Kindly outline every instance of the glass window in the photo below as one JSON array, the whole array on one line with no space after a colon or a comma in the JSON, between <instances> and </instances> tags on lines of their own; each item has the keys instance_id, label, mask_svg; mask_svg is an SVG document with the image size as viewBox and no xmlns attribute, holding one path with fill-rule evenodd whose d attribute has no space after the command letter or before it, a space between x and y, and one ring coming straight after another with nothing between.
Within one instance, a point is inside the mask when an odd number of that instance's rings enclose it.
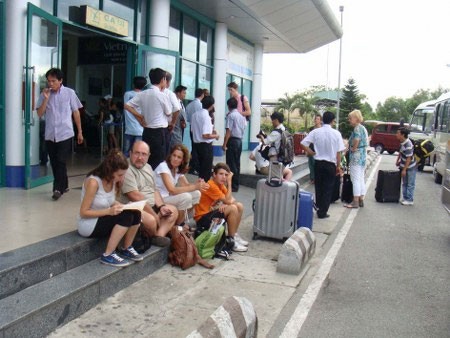
<instances>
[{"instance_id":1,"label":"glass window","mask_svg":"<svg viewBox=\"0 0 450 338\"><path fill-rule=\"evenodd\" d=\"M107 13L111 14L128 21L128 37L133 39L134 14L134 6L135 0L103 0L103 11Z\"/></svg>"},{"instance_id":2,"label":"glass window","mask_svg":"<svg viewBox=\"0 0 450 338\"><path fill-rule=\"evenodd\" d=\"M156 53L148 51L144 51L142 56L143 62L143 67L142 72L148 79L148 74L150 69L158 67L170 72L174 77L176 73L176 57L171 55L163 54ZM173 78L171 84L171 88L172 90L176 82Z\"/></svg>"},{"instance_id":3,"label":"glass window","mask_svg":"<svg viewBox=\"0 0 450 338\"><path fill-rule=\"evenodd\" d=\"M180 83L185 86L187 87L186 95L186 99L190 100L195 98L196 80L196 65L195 63L184 60L182 62L181 76L181 80Z\"/></svg>"},{"instance_id":4,"label":"glass window","mask_svg":"<svg viewBox=\"0 0 450 338\"><path fill-rule=\"evenodd\" d=\"M184 58L188 58L193 60L197 60L197 46L198 26L197 21L187 16L184 16L183 25L183 35L182 50L182 54Z\"/></svg>"},{"instance_id":5,"label":"glass window","mask_svg":"<svg viewBox=\"0 0 450 338\"><path fill-rule=\"evenodd\" d=\"M199 66L199 72L198 83L198 87L205 89L208 89L211 93L211 76L212 72L211 68L203 66Z\"/></svg>"},{"instance_id":6,"label":"glass window","mask_svg":"<svg viewBox=\"0 0 450 338\"><path fill-rule=\"evenodd\" d=\"M446 101L444 105L442 107L441 121L440 130L444 132L448 132L449 131L450 107L450 101Z\"/></svg>"},{"instance_id":7,"label":"glass window","mask_svg":"<svg viewBox=\"0 0 450 338\"><path fill-rule=\"evenodd\" d=\"M180 48L180 34L181 26L180 28L181 18L181 14L178 10L171 8L170 14L169 35L169 50L171 50L179 52Z\"/></svg>"},{"instance_id":8,"label":"glass window","mask_svg":"<svg viewBox=\"0 0 450 338\"><path fill-rule=\"evenodd\" d=\"M58 16L59 18L69 20L69 15L70 7L75 7L79 8L80 6L85 5L95 8L99 9L99 0L59 0L58 3Z\"/></svg>"},{"instance_id":9,"label":"glass window","mask_svg":"<svg viewBox=\"0 0 450 338\"><path fill-rule=\"evenodd\" d=\"M137 41L143 44L147 43L146 42L147 29L146 25L147 21L147 1L139 1L138 11L137 16Z\"/></svg>"},{"instance_id":10,"label":"glass window","mask_svg":"<svg viewBox=\"0 0 450 338\"><path fill-rule=\"evenodd\" d=\"M210 65L212 64L212 59L213 37L213 33L212 29L201 24L200 29L199 52L199 62Z\"/></svg>"},{"instance_id":11,"label":"glass window","mask_svg":"<svg viewBox=\"0 0 450 338\"><path fill-rule=\"evenodd\" d=\"M43 10L53 15L53 0L41 0L40 3L39 7Z\"/></svg>"}]
</instances>

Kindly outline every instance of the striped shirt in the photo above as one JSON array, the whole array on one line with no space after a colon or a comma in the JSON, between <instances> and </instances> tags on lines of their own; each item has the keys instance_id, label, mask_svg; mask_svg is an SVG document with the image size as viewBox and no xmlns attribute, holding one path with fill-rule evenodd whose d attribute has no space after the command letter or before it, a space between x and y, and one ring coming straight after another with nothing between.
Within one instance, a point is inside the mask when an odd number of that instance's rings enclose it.
<instances>
[{"instance_id":1,"label":"striped shirt","mask_svg":"<svg viewBox=\"0 0 450 338\"><path fill-rule=\"evenodd\" d=\"M408 137L405 141L400 144L399 155L400 153L400 162L399 167L404 169L406 161L408 157L411 157L412 159L408 167L408 168L412 168L416 166L416 161L414 155L414 148L413 144L409 138Z\"/></svg>"}]
</instances>

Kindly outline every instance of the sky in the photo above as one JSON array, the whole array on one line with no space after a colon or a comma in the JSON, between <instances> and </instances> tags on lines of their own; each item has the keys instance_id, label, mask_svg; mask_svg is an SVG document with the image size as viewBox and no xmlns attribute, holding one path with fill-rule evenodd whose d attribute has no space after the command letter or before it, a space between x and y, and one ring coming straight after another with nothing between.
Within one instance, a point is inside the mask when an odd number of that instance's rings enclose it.
<instances>
[{"instance_id":1,"label":"sky","mask_svg":"<svg viewBox=\"0 0 450 338\"><path fill-rule=\"evenodd\" d=\"M361 94L365 95L374 110L378 102L382 103L389 97L409 98L419 89L435 90L440 86L450 89L450 53L450 0L413 1L409 0L327 0L339 23L341 18L339 6L344 5L341 70L341 89L345 86L349 78L353 78ZM263 60L262 99L274 99L306 89L313 85L322 85L332 88L338 88L339 51L340 41L336 41L304 54L265 54Z\"/></svg>"}]
</instances>

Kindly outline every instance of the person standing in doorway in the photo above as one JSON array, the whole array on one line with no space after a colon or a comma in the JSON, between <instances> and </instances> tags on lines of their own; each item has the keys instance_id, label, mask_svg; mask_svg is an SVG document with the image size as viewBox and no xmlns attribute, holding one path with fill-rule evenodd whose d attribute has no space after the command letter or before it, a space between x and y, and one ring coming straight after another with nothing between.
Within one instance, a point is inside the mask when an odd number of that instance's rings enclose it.
<instances>
[{"instance_id":1,"label":"person standing in doorway","mask_svg":"<svg viewBox=\"0 0 450 338\"><path fill-rule=\"evenodd\" d=\"M175 88L175 94L179 102L180 110L176 120L175 120L171 136L170 145L170 150L174 146L178 144L183 144L183 137L184 129L186 125L186 115L184 106L183 101L185 99L187 87L180 85Z\"/></svg>"},{"instance_id":2,"label":"person standing in doorway","mask_svg":"<svg viewBox=\"0 0 450 338\"><path fill-rule=\"evenodd\" d=\"M400 168L402 180L402 194L403 198L400 201L402 205L411 206L413 205L415 187L415 183L417 171L417 163L414 156L414 145L408 137L410 130L404 127L402 127L397 130L396 136L400 143L399 155L398 155L396 163L399 168Z\"/></svg>"},{"instance_id":3,"label":"person standing in doorway","mask_svg":"<svg viewBox=\"0 0 450 338\"><path fill-rule=\"evenodd\" d=\"M160 68L154 68L149 71L149 76L152 86L147 90L140 92L125 104L124 107L127 111L131 112L134 116L144 128L142 140L147 143L152 151L152 153L148 161L153 170L166 158L169 139L168 121L172 118L172 107L169 101L168 96L163 93L166 86L166 71ZM141 114L138 112L137 108L140 108Z\"/></svg>"},{"instance_id":4,"label":"person standing in doorway","mask_svg":"<svg viewBox=\"0 0 450 338\"><path fill-rule=\"evenodd\" d=\"M125 124L124 147L124 153L128 158L129 152L133 144L138 140L142 140L143 128L133 115L128 111L124 108L123 112L125 119ZM124 97L124 103L129 101L140 92L141 92L146 85L147 82L144 76L136 76L133 80L133 85L134 89L129 91L125 92ZM140 108L135 109L141 114Z\"/></svg>"},{"instance_id":5,"label":"person standing in doorway","mask_svg":"<svg viewBox=\"0 0 450 338\"><path fill-rule=\"evenodd\" d=\"M201 102L205 96L203 88L197 88L195 91L195 99L190 102L186 107L186 118L190 126L191 150L190 173L198 175L199 171L198 154L197 154L194 146L194 142L192 130L192 116L198 111L202 111L202 104Z\"/></svg>"},{"instance_id":6,"label":"person standing in doorway","mask_svg":"<svg viewBox=\"0 0 450 338\"><path fill-rule=\"evenodd\" d=\"M312 130L301 142L302 147L309 156L314 156L315 160L315 188L316 204L318 208L317 213L318 218L323 219L329 217L328 210L331 202L332 194L335 182L335 177L340 174L341 152L345 150L345 146L340 132L332 128L335 118L334 113L327 111L323 114L323 127ZM310 143L314 143L314 152L309 147Z\"/></svg>"},{"instance_id":7,"label":"person standing in doorway","mask_svg":"<svg viewBox=\"0 0 450 338\"><path fill-rule=\"evenodd\" d=\"M40 118L45 115L45 137L47 149L54 178L52 199L56 201L65 193L69 191L68 182L67 169L66 165L67 157L71 152L72 140L75 134L73 129L72 116L77 130L77 144L83 144L83 137L79 109L83 107L74 90L68 88L63 85L63 72L57 68L52 68L46 72L46 76L48 87L43 89L37 104L37 113Z\"/></svg>"},{"instance_id":8,"label":"person standing in doorway","mask_svg":"<svg viewBox=\"0 0 450 338\"><path fill-rule=\"evenodd\" d=\"M233 173L232 180L232 192L238 192L239 188L240 164L240 158L242 151L242 139L244 134L246 122L245 117L237 111L238 104L236 99L233 97L227 100L227 104L229 112L226 118L226 131L222 148L226 153L226 163L230 168L231 172Z\"/></svg>"},{"instance_id":9,"label":"person standing in doorway","mask_svg":"<svg viewBox=\"0 0 450 338\"><path fill-rule=\"evenodd\" d=\"M166 145L166 154L169 154L170 146L172 137L176 122L178 120L181 108L180 102L177 96L170 88L171 83L172 79L172 75L170 72L166 72L166 87L164 93L167 95L171 105L172 114L168 122L169 141Z\"/></svg>"},{"instance_id":10,"label":"person standing in doorway","mask_svg":"<svg viewBox=\"0 0 450 338\"><path fill-rule=\"evenodd\" d=\"M251 110L248 98L244 95L239 94L238 87L237 83L233 82L230 82L227 86L230 96L236 99L238 103L238 107L237 110L244 116L245 116L248 120L251 114Z\"/></svg>"},{"instance_id":11,"label":"person standing in doorway","mask_svg":"<svg viewBox=\"0 0 450 338\"><path fill-rule=\"evenodd\" d=\"M196 112L192 115L191 122L194 144L194 149L197 153L200 166L199 173L199 178L203 179L206 183L210 179L213 163L213 144L214 139L218 140L219 136L213 127L210 116L209 115L210 111L214 109L214 98L211 96L207 96L202 101L202 110Z\"/></svg>"}]
</instances>

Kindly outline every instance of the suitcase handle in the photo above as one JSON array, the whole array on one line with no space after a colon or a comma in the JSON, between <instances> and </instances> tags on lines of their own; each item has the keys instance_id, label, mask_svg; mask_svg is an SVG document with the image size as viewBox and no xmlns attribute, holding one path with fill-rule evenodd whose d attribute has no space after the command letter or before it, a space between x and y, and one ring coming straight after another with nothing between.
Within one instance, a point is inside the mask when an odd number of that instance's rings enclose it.
<instances>
[{"instance_id":1,"label":"suitcase handle","mask_svg":"<svg viewBox=\"0 0 450 338\"><path fill-rule=\"evenodd\" d=\"M274 161L270 161L269 166L269 172L268 177L266 181L266 184L272 187L278 187L282 185L283 179L283 165L279 162Z\"/></svg>"}]
</instances>

